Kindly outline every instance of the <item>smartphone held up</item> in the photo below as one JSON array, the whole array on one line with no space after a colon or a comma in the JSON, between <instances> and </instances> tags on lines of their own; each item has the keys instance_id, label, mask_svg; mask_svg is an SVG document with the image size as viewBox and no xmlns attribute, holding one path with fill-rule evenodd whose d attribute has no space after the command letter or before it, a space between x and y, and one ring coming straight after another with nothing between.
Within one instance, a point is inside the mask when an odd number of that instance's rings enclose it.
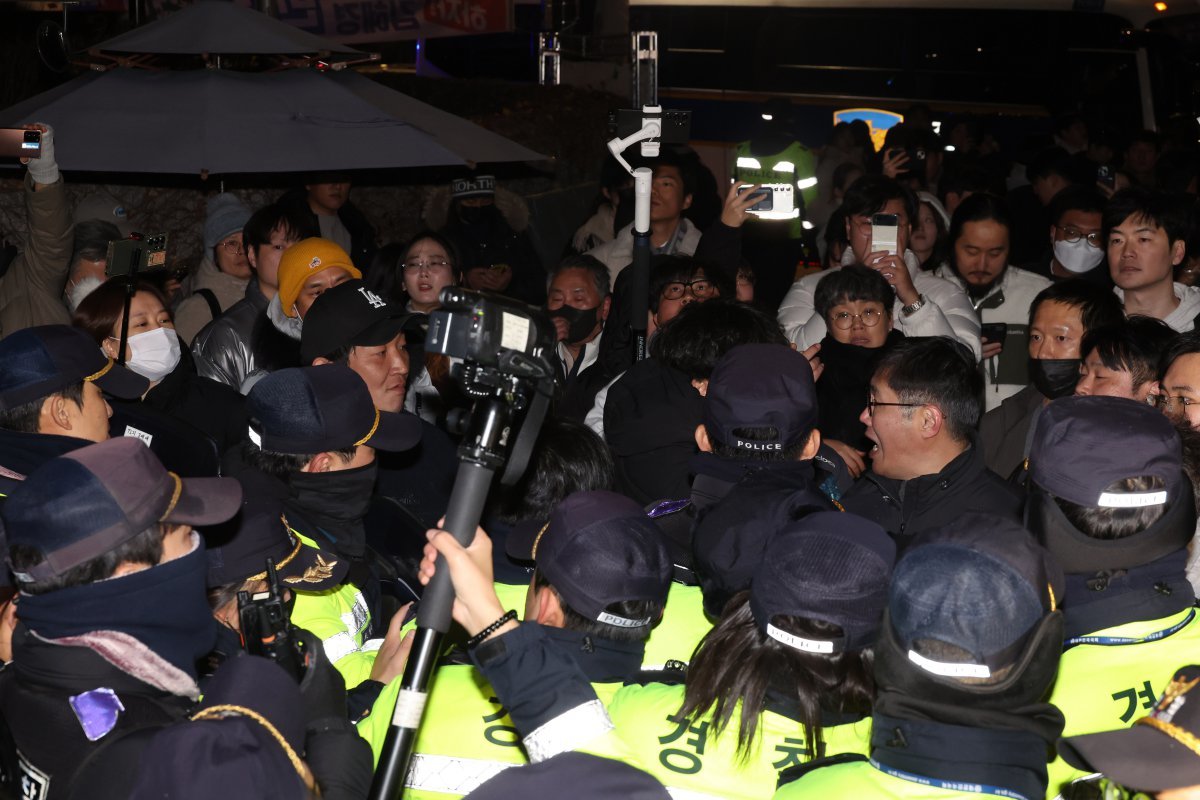
<instances>
[{"instance_id":1,"label":"smartphone held up","mask_svg":"<svg viewBox=\"0 0 1200 800\"><path fill-rule=\"evenodd\" d=\"M0 128L0 157L7 158L39 158L41 154L41 142L42 132L36 129L16 128Z\"/></svg>"},{"instance_id":2,"label":"smartphone held up","mask_svg":"<svg viewBox=\"0 0 1200 800\"><path fill-rule=\"evenodd\" d=\"M885 252L891 255L899 254L898 244L899 216L895 214L878 213L871 216L871 239L870 252Z\"/></svg>"}]
</instances>

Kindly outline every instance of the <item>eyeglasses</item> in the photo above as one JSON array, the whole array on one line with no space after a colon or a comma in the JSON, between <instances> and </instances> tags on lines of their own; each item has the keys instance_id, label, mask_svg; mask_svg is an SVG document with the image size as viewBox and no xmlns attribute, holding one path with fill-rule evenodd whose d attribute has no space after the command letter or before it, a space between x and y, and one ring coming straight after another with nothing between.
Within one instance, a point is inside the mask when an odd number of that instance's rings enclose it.
<instances>
[{"instance_id":1,"label":"eyeglasses","mask_svg":"<svg viewBox=\"0 0 1200 800\"><path fill-rule=\"evenodd\" d=\"M859 319L864 327L873 327L879 324L883 315L878 309L869 308L858 314L854 314L844 311L835 313L831 315L831 319L833 326L839 330L849 330L853 325L855 319Z\"/></svg>"},{"instance_id":2,"label":"eyeglasses","mask_svg":"<svg viewBox=\"0 0 1200 800\"><path fill-rule=\"evenodd\" d=\"M228 240L217 245L231 255L243 255L245 251L242 243L235 240Z\"/></svg>"},{"instance_id":3,"label":"eyeglasses","mask_svg":"<svg viewBox=\"0 0 1200 800\"><path fill-rule=\"evenodd\" d=\"M867 405L868 416L873 417L876 407L902 407L911 408L920 407L927 404L917 403L909 403L879 402L869 398Z\"/></svg>"},{"instance_id":4,"label":"eyeglasses","mask_svg":"<svg viewBox=\"0 0 1200 800\"><path fill-rule=\"evenodd\" d=\"M700 300L709 297L715 289L714 285L710 280L702 279L685 282L672 282L665 285L661 294L662 299L675 300L682 298L687 291Z\"/></svg>"},{"instance_id":5,"label":"eyeglasses","mask_svg":"<svg viewBox=\"0 0 1200 800\"><path fill-rule=\"evenodd\" d=\"M1055 227L1062 232L1063 240L1069 243L1076 243L1082 238L1086 238L1088 245L1092 247L1099 248L1101 244L1101 234L1097 232L1090 233L1085 235L1082 231L1070 226L1056 226Z\"/></svg>"},{"instance_id":6,"label":"eyeglasses","mask_svg":"<svg viewBox=\"0 0 1200 800\"><path fill-rule=\"evenodd\" d=\"M421 271L432 272L446 269L450 267L450 262L445 259L431 259L427 260L417 259L411 259L403 263L403 269L412 272Z\"/></svg>"},{"instance_id":7,"label":"eyeglasses","mask_svg":"<svg viewBox=\"0 0 1200 800\"><path fill-rule=\"evenodd\" d=\"M1173 405L1178 404L1185 408L1189 407L1194 404L1200 403L1200 401L1183 396L1173 396L1162 394L1154 395L1156 405L1161 408L1168 409Z\"/></svg>"}]
</instances>

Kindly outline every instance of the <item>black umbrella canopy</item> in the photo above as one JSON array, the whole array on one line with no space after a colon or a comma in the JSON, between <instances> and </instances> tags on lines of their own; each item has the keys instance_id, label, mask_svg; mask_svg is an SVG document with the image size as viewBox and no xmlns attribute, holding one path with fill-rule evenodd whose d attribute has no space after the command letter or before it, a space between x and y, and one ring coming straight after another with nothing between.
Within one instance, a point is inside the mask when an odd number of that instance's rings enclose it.
<instances>
[{"instance_id":1,"label":"black umbrella canopy","mask_svg":"<svg viewBox=\"0 0 1200 800\"><path fill-rule=\"evenodd\" d=\"M175 174L227 174L463 166L467 161L417 127L388 114L315 70L288 70L270 73L248 73L225 70L151 71L119 68L102 73L89 73L69 83L0 112L0 126L35 121L48 123L55 128L56 158L62 169L103 172Z\"/></svg>"},{"instance_id":2,"label":"black umbrella canopy","mask_svg":"<svg viewBox=\"0 0 1200 800\"><path fill-rule=\"evenodd\" d=\"M92 52L124 54L185 55L261 55L316 56L330 54L368 59L367 53L312 34L259 12L221 0L201 0L162 19L100 43L91 48Z\"/></svg>"}]
</instances>

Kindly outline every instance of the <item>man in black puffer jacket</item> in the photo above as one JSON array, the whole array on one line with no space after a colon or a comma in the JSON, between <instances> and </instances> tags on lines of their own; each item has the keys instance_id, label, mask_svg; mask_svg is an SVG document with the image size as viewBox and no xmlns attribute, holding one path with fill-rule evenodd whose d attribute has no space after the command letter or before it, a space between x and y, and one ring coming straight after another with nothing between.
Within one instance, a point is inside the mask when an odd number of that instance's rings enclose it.
<instances>
[{"instance_id":1,"label":"man in black puffer jacket","mask_svg":"<svg viewBox=\"0 0 1200 800\"><path fill-rule=\"evenodd\" d=\"M960 345L945 337L920 337L903 341L881 359L871 381L869 402L862 415L867 438L875 444L868 453L873 465L842 499L845 509L877 522L896 537L901 548L919 532L948 524L970 510L1021 522L1024 494L987 469L975 429L981 414L982 379L970 354Z\"/></svg>"}]
</instances>

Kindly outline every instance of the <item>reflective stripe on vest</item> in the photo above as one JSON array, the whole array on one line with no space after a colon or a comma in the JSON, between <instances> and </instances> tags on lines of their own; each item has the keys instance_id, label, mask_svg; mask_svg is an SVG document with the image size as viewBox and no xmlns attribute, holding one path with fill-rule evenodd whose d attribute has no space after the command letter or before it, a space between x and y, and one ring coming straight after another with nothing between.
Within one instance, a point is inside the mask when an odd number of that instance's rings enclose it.
<instances>
[{"instance_id":1,"label":"reflective stripe on vest","mask_svg":"<svg viewBox=\"0 0 1200 800\"><path fill-rule=\"evenodd\" d=\"M698 792L691 790L667 786L666 789L669 795L675 800L724 800L724 795L715 795Z\"/></svg>"},{"instance_id":2,"label":"reflective stripe on vest","mask_svg":"<svg viewBox=\"0 0 1200 800\"><path fill-rule=\"evenodd\" d=\"M488 780L506 769L519 765L511 763L417 753L413 755L405 785L410 789L456 795L466 795Z\"/></svg>"},{"instance_id":3,"label":"reflective stripe on vest","mask_svg":"<svg viewBox=\"0 0 1200 800\"><path fill-rule=\"evenodd\" d=\"M326 656L331 664L335 664L343 658L355 652L359 649L353 637L349 634L342 632L334 635L323 640L322 645Z\"/></svg>"},{"instance_id":4,"label":"reflective stripe on vest","mask_svg":"<svg viewBox=\"0 0 1200 800\"><path fill-rule=\"evenodd\" d=\"M370 619L369 609L361 592L356 590L352 608L341 615L341 620L347 629L356 636L361 636L366 629Z\"/></svg>"},{"instance_id":5,"label":"reflective stripe on vest","mask_svg":"<svg viewBox=\"0 0 1200 800\"><path fill-rule=\"evenodd\" d=\"M530 762L537 763L558 754L576 749L587 742L612 730L614 726L601 700L595 699L575 707L546 722L523 739Z\"/></svg>"}]
</instances>

